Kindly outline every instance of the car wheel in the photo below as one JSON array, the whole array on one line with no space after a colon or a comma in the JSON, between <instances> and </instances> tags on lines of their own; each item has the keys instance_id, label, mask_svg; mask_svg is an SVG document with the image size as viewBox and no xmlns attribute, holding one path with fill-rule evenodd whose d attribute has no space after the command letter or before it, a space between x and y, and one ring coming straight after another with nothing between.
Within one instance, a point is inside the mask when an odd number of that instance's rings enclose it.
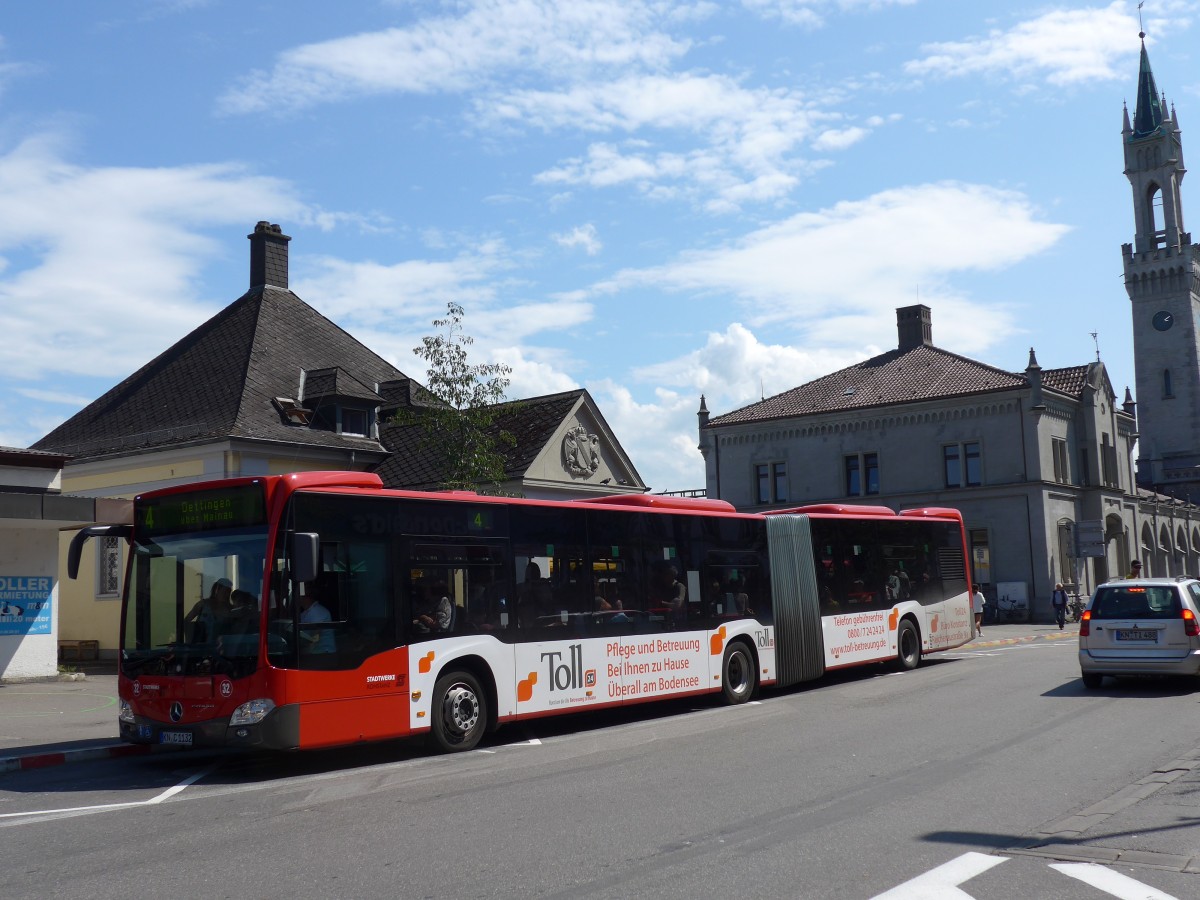
<instances>
[{"instance_id":1,"label":"car wheel","mask_svg":"<svg viewBox=\"0 0 1200 900\"><path fill-rule=\"evenodd\" d=\"M919 634L915 625L910 620L906 619L899 623L897 639L898 651L897 660L900 670L912 670L919 666L921 659L921 647Z\"/></svg>"},{"instance_id":2,"label":"car wheel","mask_svg":"<svg viewBox=\"0 0 1200 900\"><path fill-rule=\"evenodd\" d=\"M434 747L443 752L457 752L471 750L479 743L487 727L487 700L475 676L466 671L453 671L439 678L434 689L431 728L431 740Z\"/></svg>"},{"instance_id":3,"label":"car wheel","mask_svg":"<svg viewBox=\"0 0 1200 900\"><path fill-rule=\"evenodd\" d=\"M1081 676L1085 688L1094 690L1101 686L1104 676L1096 673L1082 673Z\"/></svg>"}]
</instances>

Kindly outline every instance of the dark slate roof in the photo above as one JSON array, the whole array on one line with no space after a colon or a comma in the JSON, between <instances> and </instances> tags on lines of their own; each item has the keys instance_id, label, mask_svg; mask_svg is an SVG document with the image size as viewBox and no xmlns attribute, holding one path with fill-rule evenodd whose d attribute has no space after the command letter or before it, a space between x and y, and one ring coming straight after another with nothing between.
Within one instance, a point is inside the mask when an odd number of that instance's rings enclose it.
<instances>
[{"instance_id":1,"label":"dark slate roof","mask_svg":"<svg viewBox=\"0 0 1200 900\"><path fill-rule=\"evenodd\" d=\"M515 446L500 445L497 449L505 456L505 478L522 478L586 391L574 390L557 394L505 402L496 406L497 414L491 430L494 435L506 431L518 439ZM392 455L374 469L387 487L433 488L445 480L436 460L423 450L423 430L419 424L403 424L387 423L380 426L380 441Z\"/></svg>"},{"instance_id":2,"label":"dark slate roof","mask_svg":"<svg viewBox=\"0 0 1200 900\"><path fill-rule=\"evenodd\" d=\"M922 345L905 351L892 350L761 401L711 419L708 426L720 426L870 408L1018 388L1028 384L1024 374L1010 373L928 345Z\"/></svg>"},{"instance_id":3,"label":"dark slate roof","mask_svg":"<svg viewBox=\"0 0 1200 900\"><path fill-rule=\"evenodd\" d=\"M247 439L383 452L378 442L292 424L272 402L275 397L298 398L301 371L329 370L347 374L345 379L334 379L338 385L357 383L353 397L375 393L367 386L407 376L289 291L262 285L251 290L33 445L35 449L68 453L79 459L134 452L200 441Z\"/></svg>"},{"instance_id":4,"label":"dark slate roof","mask_svg":"<svg viewBox=\"0 0 1200 900\"><path fill-rule=\"evenodd\" d=\"M382 400L381 416L385 418L400 407L426 407L443 405L441 401L426 388L414 379L405 377L380 383L379 390Z\"/></svg>"},{"instance_id":5,"label":"dark slate roof","mask_svg":"<svg viewBox=\"0 0 1200 900\"><path fill-rule=\"evenodd\" d=\"M305 402L321 398L337 398L358 399L370 402L372 406L381 404L383 398L373 388L365 385L340 366L307 372L303 390Z\"/></svg>"}]
</instances>

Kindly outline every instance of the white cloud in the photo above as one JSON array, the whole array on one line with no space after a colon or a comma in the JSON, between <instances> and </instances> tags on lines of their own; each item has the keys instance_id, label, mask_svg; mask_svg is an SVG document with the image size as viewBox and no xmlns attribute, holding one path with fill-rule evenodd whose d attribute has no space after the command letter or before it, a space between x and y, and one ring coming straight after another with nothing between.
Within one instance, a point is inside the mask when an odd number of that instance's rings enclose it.
<instances>
[{"instance_id":1,"label":"white cloud","mask_svg":"<svg viewBox=\"0 0 1200 900\"><path fill-rule=\"evenodd\" d=\"M960 41L928 44L923 49L925 57L905 63L905 71L916 76L962 77L983 74L1006 78L1043 80L1055 86L1062 86L1128 77L1128 67L1123 63L1137 49L1130 39L1136 32L1137 20L1127 12L1128 3L1116 0L1106 7L1051 10L1006 30L993 29L987 36Z\"/></svg>"},{"instance_id":2,"label":"white cloud","mask_svg":"<svg viewBox=\"0 0 1200 900\"><path fill-rule=\"evenodd\" d=\"M536 183L608 187L630 185L657 199L685 195L719 212L733 210L748 202L769 202L786 195L817 164L796 156L805 142L817 138L816 152L839 151L866 137L873 126L844 123L818 137L819 131L835 116L825 111L840 100L835 94L809 95L791 88L747 87L727 75L667 71L690 48L690 41L673 39L656 26L678 23L669 6L612 0L589 0L566 4L537 0L476 0L462 15L424 18L410 26L302 46L283 53L271 73L253 72L221 101L223 110L236 113L295 109L363 94L452 92L470 94L470 119L481 133L495 133L499 127L610 134L619 142L601 141L535 176ZM672 149L657 149L649 143L619 143L646 134L653 135Z\"/></svg>"},{"instance_id":3,"label":"white cloud","mask_svg":"<svg viewBox=\"0 0 1200 900\"><path fill-rule=\"evenodd\" d=\"M0 332L5 334L5 352L0 355L0 373L27 382L54 372L122 377L131 371L130 360L145 361L212 314L196 294L195 281L204 263L225 251L201 231L214 225L247 227L269 210L294 222L314 220L314 213L297 200L287 182L254 174L235 164L219 164L153 168L79 166L64 160L59 136L41 135L29 138L0 158L0 250L8 264L0 267Z\"/></svg>"},{"instance_id":4,"label":"white cloud","mask_svg":"<svg viewBox=\"0 0 1200 900\"><path fill-rule=\"evenodd\" d=\"M77 408L82 408L96 398L62 391L55 391L25 388L18 388L15 393L31 399L46 403L62 405Z\"/></svg>"},{"instance_id":5,"label":"white cloud","mask_svg":"<svg viewBox=\"0 0 1200 900\"><path fill-rule=\"evenodd\" d=\"M597 235L597 230L591 223L573 228L569 233L554 236L556 242L561 246L567 248L582 247L587 255L593 256L599 253L603 245Z\"/></svg>"},{"instance_id":6,"label":"white cloud","mask_svg":"<svg viewBox=\"0 0 1200 900\"><path fill-rule=\"evenodd\" d=\"M847 201L817 212L798 214L725 246L689 252L663 266L624 271L593 289L600 294L645 285L704 294L728 294L746 301L752 326L781 322L803 327L806 342L838 348L894 345L894 309L920 301L938 309L939 330L960 353L981 349L1011 333L1015 327L1004 310L972 305L947 283L956 272L987 271L1010 266L1055 244L1068 231L1066 226L1038 220L1037 211L1023 195L979 185L948 182L891 189L859 201Z\"/></svg>"},{"instance_id":7,"label":"white cloud","mask_svg":"<svg viewBox=\"0 0 1200 900\"><path fill-rule=\"evenodd\" d=\"M704 346L673 359L640 367L633 373L636 381L685 389L690 395L706 394L710 409L733 408L772 395L859 361L874 352L874 348L855 350L802 349L782 344L763 344L743 323L733 322L722 332L710 332Z\"/></svg>"},{"instance_id":8,"label":"white cloud","mask_svg":"<svg viewBox=\"0 0 1200 900\"><path fill-rule=\"evenodd\" d=\"M567 374L561 371L557 362L552 362L539 359L527 349L508 347L495 351L491 357L495 362L510 366L510 384L507 395L510 399L528 398L577 389L579 384Z\"/></svg>"},{"instance_id":9,"label":"white cloud","mask_svg":"<svg viewBox=\"0 0 1200 900\"><path fill-rule=\"evenodd\" d=\"M423 18L408 26L303 45L281 54L271 72L252 72L222 98L221 109L233 113L294 109L353 96L397 92L415 93L458 92L478 88L500 73L537 73L551 78L575 80L596 72L659 68L686 51L688 45L656 30L657 6L628 0L574 0L568 4L550 0L472 0L462 15Z\"/></svg>"},{"instance_id":10,"label":"white cloud","mask_svg":"<svg viewBox=\"0 0 1200 900\"><path fill-rule=\"evenodd\" d=\"M866 9L871 10L894 5L911 5L918 0L742 0L742 6L768 19L778 19L789 25L813 29L823 26L825 22L824 16L832 7L844 12Z\"/></svg>"},{"instance_id":11,"label":"white cloud","mask_svg":"<svg viewBox=\"0 0 1200 900\"><path fill-rule=\"evenodd\" d=\"M822 133L813 142L813 148L818 151L837 150L842 150L864 139L870 133L864 128L855 126L841 129L831 129Z\"/></svg>"},{"instance_id":12,"label":"white cloud","mask_svg":"<svg viewBox=\"0 0 1200 900\"><path fill-rule=\"evenodd\" d=\"M645 136L618 145L606 141L592 144L584 157L570 158L534 177L541 184L585 184L598 189L631 183L647 191L662 190L664 183L677 182L690 191L714 196L721 208L735 208L743 202L777 199L790 191L813 164L795 155L833 115L818 108L834 100L828 97L809 98L789 89L747 88L725 75L631 75L613 82L581 85L555 91L515 91L494 102L477 102L477 115L481 124L498 119L549 129L572 129L636 135L654 134L666 141L684 134L694 135L700 146L689 150L657 151ZM822 152L843 148L869 134L865 127L848 127L840 132L831 132L814 148Z\"/></svg>"}]
</instances>

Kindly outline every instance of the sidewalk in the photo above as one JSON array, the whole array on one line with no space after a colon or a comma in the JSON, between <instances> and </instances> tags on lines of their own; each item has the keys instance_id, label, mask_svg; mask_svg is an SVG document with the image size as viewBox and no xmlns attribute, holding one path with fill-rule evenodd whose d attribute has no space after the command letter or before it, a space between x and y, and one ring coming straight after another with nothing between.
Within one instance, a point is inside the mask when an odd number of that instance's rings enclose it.
<instances>
[{"instance_id":1,"label":"sidewalk","mask_svg":"<svg viewBox=\"0 0 1200 900\"><path fill-rule=\"evenodd\" d=\"M58 765L63 763L146 753L150 748L123 744L118 739L117 719L118 711L116 663L78 663L75 673L53 680L0 682L0 774L12 771Z\"/></svg>"}]
</instances>

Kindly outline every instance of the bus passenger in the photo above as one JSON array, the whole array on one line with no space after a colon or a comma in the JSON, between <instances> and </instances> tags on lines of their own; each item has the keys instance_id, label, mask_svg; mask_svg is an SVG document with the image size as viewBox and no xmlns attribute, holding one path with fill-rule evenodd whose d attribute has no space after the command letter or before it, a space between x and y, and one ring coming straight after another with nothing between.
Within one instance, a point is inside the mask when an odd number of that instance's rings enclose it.
<instances>
[{"instance_id":1,"label":"bus passenger","mask_svg":"<svg viewBox=\"0 0 1200 900\"><path fill-rule=\"evenodd\" d=\"M433 583L429 581L423 581L420 587L421 596L415 610L415 616L412 623L416 632L424 634L450 631L453 619L453 604L448 595L446 582Z\"/></svg>"},{"instance_id":2,"label":"bus passenger","mask_svg":"<svg viewBox=\"0 0 1200 900\"><path fill-rule=\"evenodd\" d=\"M218 623L223 622L230 614L230 596L232 589L232 582L223 576L215 581L208 597L199 600L186 615L184 619L184 629L190 643L203 643L216 640Z\"/></svg>"},{"instance_id":3,"label":"bus passenger","mask_svg":"<svg viewBox=\"0 0 1200 900\"><path fill-rule=\"evenodd\" d=\"M675 621L682 621L685 614L686 586L677 579L677 571L675 567L665 562L659 562L653 567L648 606L663 608L669 611L669 617Z\"/></svg>"},{"instance_id":4,"label":"bus passenger","mask_svg":"<svg viewBox=\"0 0 1200 900\"><path fill-rule=\"evenodd\" d=\"M310 589L299 597L300 623L321 625L332 622L330 611L318 600L310 585ZM311 653L335 653L334 637L332 632L328 627L306 630L300 630L300 636L303 641L302 648Z\"/></svg>"}]
</instances>

